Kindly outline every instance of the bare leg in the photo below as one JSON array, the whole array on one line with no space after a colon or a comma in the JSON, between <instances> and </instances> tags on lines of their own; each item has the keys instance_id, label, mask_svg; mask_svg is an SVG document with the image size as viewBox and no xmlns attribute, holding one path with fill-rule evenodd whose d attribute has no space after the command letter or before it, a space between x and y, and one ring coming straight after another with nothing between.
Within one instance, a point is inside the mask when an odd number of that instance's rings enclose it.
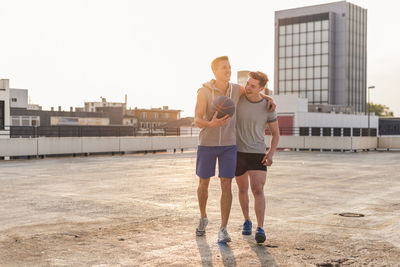
<instances>
[{"instance_id":1,"label":"bare leg","mask_svg":"<svg viewBox=\"0 0 400 267\"><path fill-rule=\"evenodd\" d=\"M231 188L232 180L231 178L222 178L221 176L220 180L221 184L221 192L222 190L220 202L221 214L221 228L225 226L226 229L228 221L230 213L232 202L232 192Z\"/></svg>"},{"instance_id":2,"label":"bare leg","mask_svg":"<svg viewBox=\"0 0 400 267\"><path fill-rule=\"evenodd\" d=\"M265 204L264 189L264 185L266 181L266 172L264 171L249 171L251 188L254 196L255 202L255 212L256 214L258 227L264 228L263 227L265 212Z\"/></svg>"},{"instance_id":3,"label":"bare leg","mask_svg":"<svg viewBox=\"0 0 400 267\"><path fill-rule=\"evenodd\" d=\"M248 177L248 172L247 172L240 176L236 176L236 181L238 188L238 194L239 200L243 215L245 220L249 220L250 222L249 211L249 201L248 190L249 186Z\"/></svg>"},{"instance_id":4,"label":"bare leg","mask_svg":"<svg viewBox=\"0 0 400 267\"><path fill-rule=\"evenodd\" d=\"M202 218L206 218L207 216L206 212L206 208L208 197L208 190L210 179L211 178L205 178L207 179L201 178L199 178L199 185L197 191L198 201L201 217Z\"/></svg>"}]
</instances>

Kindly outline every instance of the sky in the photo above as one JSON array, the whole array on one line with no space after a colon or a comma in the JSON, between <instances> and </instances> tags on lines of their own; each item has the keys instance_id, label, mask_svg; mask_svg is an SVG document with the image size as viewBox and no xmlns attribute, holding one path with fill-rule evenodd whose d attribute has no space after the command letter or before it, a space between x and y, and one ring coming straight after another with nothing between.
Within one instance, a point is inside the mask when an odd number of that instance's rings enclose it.
<instances>
[{"instance_id":1,"label":"sky","mask_svg":"<svg viewBox=\"0 0 400 267\"><path fill-rule=\"evenodd\" d=\"M182 110L181 117L193 116L197 90L205 82L213 78L210 63L216 56L229 55L232 67L232 83L237 81L236 72L240 70L261 70L270 76L269 88L273 90L274 54L274 12L279 10L332 2L320 0L284 0L276 1L254 0L94 0L0 0L0 79L10 79L10 88L28 89L31 104L40 104L44 109L61 106L65 111L72 107L83 107L85 101L100 101L101 96L112 102L123 102L128 94L128 107L149 108L167 107ZM399 0L352 0L347 1L368 9L368 55L367 86L376 86L371 91L371 102L386 105L400 117L400 58L398 20Z\"/></svg>"}]
</instances>

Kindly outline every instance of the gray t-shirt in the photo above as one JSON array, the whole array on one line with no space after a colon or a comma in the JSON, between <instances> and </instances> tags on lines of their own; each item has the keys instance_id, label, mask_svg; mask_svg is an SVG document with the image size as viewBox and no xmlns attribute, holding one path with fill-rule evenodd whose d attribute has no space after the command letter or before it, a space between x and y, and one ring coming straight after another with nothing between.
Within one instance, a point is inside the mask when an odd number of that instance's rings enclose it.
<instances>
[{"instance_id":1,"label":"gray t-shirt","mask_svg":"<svg viewBox=\"0 0 400 267\"><path fill-rule=\"evenodd\" d=\"M199 146L229 146L236 145L235 124L236 126L236 115L233 115L233 117L229 119L228 123L224 126L212 128L204 127L206 128L201 128L199 135ZM207 106L206 110L205 119L210 119L212 114L211 108L213 100L217 97L223 95L223 93L219 89L215 87L215 79L209 82L202 85L204 86L198 90L202 90L207 100ZM240 94L240 86L237 84L230 83L225 95L231 98L236 107L239 100Z\"/></svg>"},{"instance_id":2,"label":"gray t-shirt","mask_svg":"<svg viewBox=\"0 0 400 267\"><path fill-rule=\"evenodd\" d=\"M237 107L236 114L236 124L237 146L237 151L241 152L250 153L265 153L266 147L264 136L265 136L265 130L267 123L277 121L277 116L276 112L272 112L268 111L266 99L263 99L257 102L250 102L245 95L240 97Z\"/></svg>"}]
</instances>

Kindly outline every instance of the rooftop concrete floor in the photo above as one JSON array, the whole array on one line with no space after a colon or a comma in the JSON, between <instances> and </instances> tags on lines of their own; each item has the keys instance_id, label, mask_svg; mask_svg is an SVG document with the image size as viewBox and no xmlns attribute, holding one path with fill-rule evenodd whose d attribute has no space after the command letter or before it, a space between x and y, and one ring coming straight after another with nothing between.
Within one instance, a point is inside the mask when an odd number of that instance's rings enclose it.
<instances>
[{"instance_id":1,"label":"rooftop concrete floor","mask_svg":"<svg viewBox=\"0 0 400 267\"><path fill-rule=\"evenodd\" d=\"M196 153L190 152L173 154L73 157L27 160L0 161L0 266L234 266L400 266L400 153L390 152L337 153L303 152L280 152L276 154L274 165L269 169L265 192L267 203L265 230L268 238L263 245L255 245L254 236L246 237L241 235L242 216L237 196L237 186L233 184L234 198L228 229L233 241L226 246L216 244L220 220L219 209L219 178L213 178L210 185L208 208L209 223L205 237L195 237L195 231L199 215L196 196L197 180L195 173ZM337 215L344 212L361 213L364 217L344 217ZM250 191L251 207L251 216L255 222L252 198Z\"/></svg>"}]
</instances>

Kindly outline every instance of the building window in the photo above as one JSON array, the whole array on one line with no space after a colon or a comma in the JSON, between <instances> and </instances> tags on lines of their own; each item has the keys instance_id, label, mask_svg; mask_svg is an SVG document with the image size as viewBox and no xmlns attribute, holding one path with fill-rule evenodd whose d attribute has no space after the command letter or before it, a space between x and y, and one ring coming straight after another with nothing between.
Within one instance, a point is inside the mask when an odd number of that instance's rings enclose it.
<instances>
[{"instance_id":1,"label":"building window","mask_svg":"<svg viewBox=\"0 0 400 267\"><path fill-rule=\"evenodd\" d=\"M279 73L279 80L285 80L285 70L280 70Z\"/></svg>"},{"instance_id":2,"label":"building window","mask_svg":"<svg viewBox=\"0 0 400 267\"><path fill-rule=\"evenodd\" d=\"M15 126L20 126L20 117L12 117L11 120L12 124L10 125Z\"/></svg>"},{"instance_id":3,"label":"building window","mask_svg":"<svg viewBox=\"0 0 400 267\"><path fill-rule=\"evenodd\" d=\"M292 68L292 58L286 58L286 68Z\"/></svg>"},{"instance_id":4,"label":"building window","mask_svg":"<svg viewBox=\"0 0 400 267\"><path fill-rule=\"evenodd\" d=\"M307 31L307 27L306 23L301 23L300 26L300 32L306 32Z\"/></svg>"},{"instance_id":5,"label":"building window","mask_svg":"<svg viewBox=\"0 0 400 267\"><path fill-rule=\"evenodd\" d=\"M164 116L165 118L169 118L169 114L167 112Z\"/></svg>"},{"instance_id":6,"label":"building window","mask_svg":"<svg viewBox=\"0 0 400 267\"><path fill-rule=\"evenodd\" d=\"M322 48L321 53L323 54L327 54L329 50L328 47L328 43L326 42L324 43L322 43Z\"/></svg>"},{"instance_id":7,"label":"building window","mask_svg":"<svg viewBox=\"0 0 400 267\"><path fill-rule=\"evenodd\" d=\"M299 33L300 29L300 25L298 24L294 24L293 27L293 33Z\"/></svg>"},{"instance_id":8,"label":"building window","mask_svg":"<svg viewBox=\"0 0 400 267\"><path fill-rule=\"evenodd\" d=\"M336 136L341 136L341 128L334 128L333 131L333 135Z\"/></svg>"},{"instance_id":9,"label":"building window","mask_svg":"<svg viewBox=\"0 0 400 267\"><path fill-rule=\"evenodd\" d=\"M309 128L307 127L300 127L300 136L309 136Z\"/></svg>"},{"instance_id":10,"label":"building window","mask_svg":"<svg viewBox=\"0 0 400 267\"><path fill-rule=\"evenodd\" d=\"M154 113L154 118L157 119L159 118L159 114L158 113Z\"/></svg>"},{"instance_id":11,"label":"building window","mask_svg":"<svg viewBox=\"0 0 400 267\"><path fill-rule=\"evenodd\" d=\"M360 131L361 133L360 129L361 128L353 128L353 136L360 136Z\"/></svg>"},{"instance_id":12,"label":"building window","mask_svg":"<svg viewBox=\"0 0 400 267\"><path fill-rule=\"evenodd\" d=\"M12 98L11 101L13 102L17 102L17 98Z\"/></svg>"},{"instance_id":13,"label":"building window","mask_svg":"<svg viewBox=\"0 0 400 267\"><path fill-rule=\"evenodd\" d=\"M320 136L321 134L321 128L318 128L314 127L310 130L312 130L311 134L313 135L311 136Z\"/></svg>"},{"instance_id":14,"label":"building window","mask_svg":"<svg viewBox=\"0 0 400 267\"><path fill-rule=\"evenodd\" d=\"M144 111L141 115L142 119L146 119L147 117L147 113L145 112Z\"/></svg>"},{"instance_id":15,"label":"building window","mask_svg":"<svg viewBox=\"0 0 400 267\"><path fill-rule=\"evenodd\" d=\"M318 31L320 31L322 27L322 25L321 21L316 21L314 27L315 25L315 30Z\"/></svg>"},{"instance_id":16,"label":"building window","mask_svg":"<svg viewBox=\"0 0 400 267\"><path fill-rule=\"evenodd\" d=\"M285 33L285 26L281 26L280 25L279 30L280 35L284 35Z\"/></svg>"},{"instance_id":17,"label":"building window","mask_svg":"<svg viewBox=\"0 0 400 267\"><path fill-rule=\"evenodd\" d=\"M351 136L351 128L343 128L343 136Z\"/></svg>"},{"instance_id":18,"label":"building window","mask_svg":"<svg viewBox=\"0 0 400 267\"><path fill-rule=\"evenodd\" d=\"M328 30L329 28L329 21L328 20L324 20L323 22L322 20L322 30Z\"/></svg>"},{"instance_id":19,"label":"building window","mask_svg":"<svg viewBox=\"0 0 400 267\"><path fill-rule=\"evenodd\" d=\"M311 103L328 103L328 79L329 51L328 47L329 35L329 20L319 20L302 23L279 25L279 49L278 60L279 58L278 76L279 80L278 85L278 92L284 94L293 94L308 98Z\"/></svg>"},{"instance_id":20,"label":"building window","mask_svg":"<svg viewBox=\"0 0 400 267\"><path fill-rule=\"evenodd\" d=\"M30 126L30 117L24 116L22 116L22 121L21 119L22 125L23 126Z\"/></svg>"},{"instance_id":21,"label":"building window","mask_svg":"<svg viewBox=\"0 0 400 267\"><path fill-rule=\"evenodd\" d=\"M300 41L300 35L298 34L294 34L293 37L293 45L299 45Z\"/></svg>"},{"instance_id":22,"label":"building window","mask_svg":"<svg viewBox=\"0 0 400 267\"><path fill-rule=\"evenodd\" d=\"M286 25L286 34L292 34L292 25Z\"/></svg>"},{"instance_id":23,"label":"building window","mask_svg":"<svg viewBox=\"0 0 400 267\"><path fill-rule=\"evenodd\" d=\"M5 122L5 103L4 101L0 101L0 129L3 130L5 125L4 126Z\"/></svg>"},{"instance_id":24,"label":"building window","mask_svg":"<svg viewBox=\"0 0 400 267\"><path fill-rule=\"evenodd\" d=\"M323 42L327 42L329 39L329 35L328 31L322 31L322 40Z\"/></svg>"},{"instance_id":25,"label":"building window","mask_svg":"<svg viewBox=\"0 0 400 267\"><path fill-rule=\"evenodd\" d=\"M326 103L328 103L328 92L327 90L323 90L321 93L321 102Z\"/></svg>"},{"instance_id":26,"label":"building window","mask_svg":"<svg viewBox=\"0 0 400 267\"><path fill-rule=\"evenodd\" d=\"M364 136L368 136L368 128L362 128L361 131L361 135Z\"/></svg>"},{"instance_id":27,"label":"building window","mask_svg":"<svg viewBox=\"0 0 400 267\"><path fill-rule=\"evenodd\" d=\"M293 60L293 68L298 68L299 66L299 57L294 57Z\"/></svg>"},{"instance_id":28,"label":"building window","mask_svg":"<svg viewBox=\"0 0 400 267\"><path fill-rule=\"evenodd\" d=\"M279 45L281 46L285 46L286 42L284 41L286 40L285 35L281 35L279 38Z\"/></svg>"},{"instance_id":29,"label":"building window","mask_svg":"<svg viewBox=\"0 0 400 267\"><path fill-rule=\"evenodd\" d=\"M331 128L323 128L323 136L331 136Z\"/></svg>"}]
</instances>

